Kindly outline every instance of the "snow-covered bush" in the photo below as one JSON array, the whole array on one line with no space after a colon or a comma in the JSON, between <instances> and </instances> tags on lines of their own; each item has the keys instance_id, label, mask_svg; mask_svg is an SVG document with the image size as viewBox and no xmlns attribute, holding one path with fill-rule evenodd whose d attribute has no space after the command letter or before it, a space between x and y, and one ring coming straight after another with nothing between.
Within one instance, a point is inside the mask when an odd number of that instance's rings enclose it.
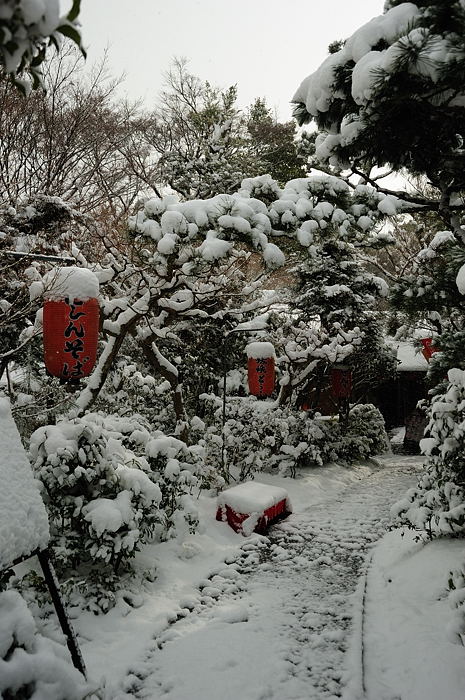
<instances>
[{"instance_id":1,"label":"snow-covered bush","mask_svg":"<svg viewBox=\"0 0 465 700\"><path fill-rule=\"evenodd\" d=\"M148 463L127 448L90 414L83 419L63 420L56 425L50 425L37 429L31 437L30 450L34 470L44 487L44 499L49 513L53 548L59 570L68 578L76 569L92 571L111 588L119 569L127 570L136 549L152 535L156 523L163 519L158 507L162 497L159 487L150 479Z\"/></svg>"},{"instance_id":2,"label":"snow-covered bush","mask_svg":"<svg viewBox=\"0 0 465 700\"><path fill-rule=\"evenodd\" d=\"M278 406L275 402L258 400L253 397L229 397L226 407L226 420L222 436L220 427L207 432L205 436L208 461L219 464L223 438L226 463L237 468L237 478L241 481L251 477L255 472L276 470L283 475L295 476L296 470L302 466L319 466L327 462L337 460L351 463L359 459L365 459L374 454L386 451L387 441L383 417L377 408L370 404L355 406L350 413L347 425L341 425L336 418L328 420L317 416L312 418L306 411L298 411L289 406ZM221 410L217 399L217 420Z\"/></svg>"},{"instance_id":3,"label":"snow-covered bush","mask_svg":"<svg viewBox=\"0 0 465 700\"><path fill-rule=\"evenodd\" d=\"M227 408L227 420L224 427L226 454L228 463L236 465L239 469L239 480L245 480L257 471L270 471L276 468L283 473L293 473L298 463L305 457L309 463L322 464L320 453L317 443L322 434L317 425L302 414L287 407L278 407L273 403L260 401L251 397L244 399L229 400Z\"/></svg>"},{"instance_id":4,"label":"snow-covered bush","mask_svg":"<svg viewBox=\"0 0 465 700\"><path fill-rule=\"evenodd\" d=\"M120 356L112 371L96 402L96 408L100 412L117 416L128 416L128 407L131 407L131 415L137 418L159 430L168 432L174 429L176 422L169 382L153 375L149 369L129 358ZM134 357L136 353L135 347L130 345Z\"/></svg>"},{"instance_id":5,"label":"snow-covered bush","mask_svg":"<svg viewBox=\"0 0 465 700\"><path fill-rule=\"evenodd\" d=\"M371 404L361 404L353 407L350 412L346 426L340 423L323 423L322 426L326 434L325 446L323 452L326 461L338 460L352 463L361 459L366 459L373 455L385 452L388 447L388 443L383 416L377 408Z\"/></svg>"},{"instance_id":6,"label":"snow-covered bush","mask_svg":"<svg viewBox=\"0 0 465 700\"><path fill-rule=\"evenodd\" d=\"M182 536L190 532L194 532L198 525L198 513L192 498L192 492L195 487L200 487L207 476L207 471L204 466L203 455L203 448L196 445L188 447L182 440L168 436L156 430L145 444L145 452L152 473L161 491L162 496L159 506L163 514L163 527L159 529L159 539L167 539L175 535Z\"/></svg>"},{"instance_id":7,"label":"snow-covered bush","mask_svg":"<svg viewBox=\"0 0 465 700\"><path fill-rule=\"evenodd\" d=\"M81 700L92 697L92 689L81 674L72 666L66 647L38 633L35 622L23 598L16 591L11 590L0 593L0 618L2 622L0 626L0 697L9 700L43 699L52 700Z\"/></svg>"},{"instance_id":8,"label":"snow-covered bush","mask_svg":"<svg viewBox=\"0 0 465 700\"><path fill-rule=\"evenodd\" d=\"M427 456L425 470L416 486L409 490L404 498L393 506L393 514L399 523L416 529L425 530L430 537L442 535L456 535L465 533L465 371L455 368L448 371L448 384L445 392L434 397L429 410L429 421L425 433L426 437L420 442L421 451Z\"/></svg>"},{"instance_id":9,"label":"snow-covered bush","mask_svg":"<svg viewBox=\"0 0 465 700\"><path fill-rule=\"evenodd\" d=\"M68 589L79 588L79 580L84 576L92 595L100 600L99 607L108 608L114 601L114 591L121 573L131 572L130 560L141 546L149 541L184 535L195 530L198 523L197 511L191 497L194 487L201 484L207 475L203 460L203 448L196 446L189 447L184 443L159 431L153 431L139 420L93 413L38 429L31 437L30 452L36 474L44 486L44 499L50 515L53 549L60 572L68 582Z\"/></svg>"}]
</instances>

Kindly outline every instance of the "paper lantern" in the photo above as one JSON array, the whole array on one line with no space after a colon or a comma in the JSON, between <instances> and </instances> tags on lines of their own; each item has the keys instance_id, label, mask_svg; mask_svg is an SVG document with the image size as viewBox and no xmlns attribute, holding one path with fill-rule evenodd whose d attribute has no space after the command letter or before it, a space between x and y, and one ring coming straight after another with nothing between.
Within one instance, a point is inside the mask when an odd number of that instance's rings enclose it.
<instances>
[{"instance_id":1,"label":"paper lantern","mask_svg":"<svg viewBox=\"0 0 465 700\"><path fill-rule=\"evenodd\" d=\"M76 381L89 375L95 363L97 352L99 321L99 305L97 299L93 298L84 301L66 298L65 300L55 301L49 300L44 303L43 316L44 358L48 373L66 381Z\"/></svg>"},{"instance_id":2,"label":"paper lantern","mask_svg":"<svg viewBox=\"0 0 465 700\"><path fill-rule=\"evenodd\" d=\"M331 379L331 391L334 397L340 399L349 398L352 391L352 371L346 366L338 366L332 367L330 375Z\"/></svg>"},{"instance_id":3,"label":"paper lantern","mask_svg":"<svg viewBox=\"0 0 465 700\"><path fill-rule=\"evenodd\" d=\"M275 383L275 363L274 348L272 344L267 342L254 342L247 345L246 350L248 357L248 375L249 393L260 398L270 397L273 392Z\"/></svg>"},{"instance_id":4,"label":"paper lantern","mask_svg":"<svg viewBox=\"0 0 465 700\"><path fill-rule=\"evenodd\" d=\"M432 345L433 338L429 337L428 338L424 338L420 341L423 347L421 351L424 357L428 362L433 354L439 349Z\"/></svg>"},{"instance_id":5,"label":"paper lantern","mask_svg":"<svg viewBox=\"0 0 465 700\"><path fill-rule=\"evenodd\" d=\"M50 375L58 377L63 381L76 382L90 374L96 361L99 325L98 280L93 272L85 268L71 267L67 268L56 268L46 275L41 283L44 289L43 325L44 359L47 371Z\"/></svg>"}]
</instances>

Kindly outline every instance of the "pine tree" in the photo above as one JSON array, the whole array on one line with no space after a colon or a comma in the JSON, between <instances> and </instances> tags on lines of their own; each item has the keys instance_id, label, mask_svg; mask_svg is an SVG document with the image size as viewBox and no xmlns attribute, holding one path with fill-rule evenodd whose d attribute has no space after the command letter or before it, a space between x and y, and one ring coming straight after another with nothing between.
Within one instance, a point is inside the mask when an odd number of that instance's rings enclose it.
<instances>
[{"instance_id":1,"label":"pine tree","mask_svg":"<svg viewBox=\"0 0 465 700\"><path fill-rule=\"evenodd\" d=\"M428 194L394 193L416 212L438 212L447 231L439 230L416 256L412 272L400 279L392 299L405 313L424 317L438 334L434 344L442 351L433 357L431 375L437 384L429 411L428 437L423 446L427 455L426 472L408 505L398 509L405 521L416 527L424 527L426 521L438 524L437 531L444 532L451 508L463 521L463 467L460 455L463 450L461 402L464 362L463 266L465 262L464 192L465 188L465 54L463 50L463 37L465 30L465 6L457 0L420 0L415 4L398 0L387 0L383 15L356 31L336 53L332 53L316 73L304 80L295 96L297 118L302 123L314 120L321 131L316 140L316 155L331 167L347 167L384 192L370 177L371 167L387 165L424 178L438 191L438 196ZM424 504L428 504L428 518L418 518Z\"/></svg>"},{"instance_id":2,"label":"pine tree","mask_svg":"<svg viewBox=\"0 0 465 700\"><path fill-rule=\"evenodd\" d=\"M268 106L264 98L257 98L250 108L247 124L247 129L249 136L247 143L248 147L256 157L255 172L250 171L248 175L267 173L282 186L291 179L302 177L305 173L304 163L305 159L299 151L295 122L280 123L273 118L272 111Z\"/></svg>"},{"instance_id":3,"label":"pine tree","mask_svg":"<svg viewBox=\"0 0 465 700\"><path fill-rule=\"evenodd\" d=\"M458 216L464 208L463 202L457 202L456 194L465 188L465 151L463 147L465 128L463 97L464 91L465 57L463 53L463 33L465 26L465 8L456 0L436 1L424 0L414 5L408 2L387 2L384 15L361 28L347 40L339 51L330 55L315 74L305 79L294 97L296 117L301 124L314 120L320 131L316 146L318 158L331 164L350 167L355 172L369 173L371 167L388 165L396 169L405 168L412 174L425 175L440 192L440 199L431 201L426 198L405 197L410 201L439 210L461 238Z\"/></svg>"}]
</instances>

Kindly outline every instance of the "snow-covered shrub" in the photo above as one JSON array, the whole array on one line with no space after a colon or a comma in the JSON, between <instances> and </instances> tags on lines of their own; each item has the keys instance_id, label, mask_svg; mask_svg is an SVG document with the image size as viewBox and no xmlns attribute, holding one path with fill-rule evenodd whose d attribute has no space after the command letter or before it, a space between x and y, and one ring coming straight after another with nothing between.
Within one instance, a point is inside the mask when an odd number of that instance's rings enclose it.
<instances>
[{"instance_id":1,"label":"snow-covered shrub","mask_svg":"<svg viewBox=\"0 0 465 700\"><path fill-rule=\"evenodd\" d=\"M10 590L0 593L0 697L6 700L24 700L31 698L54 700L81 700L92 697L92 689L81 674L73 667L69 659L68 650L60 644L38 633L34 620L24 600L17 591Z\"/></svg>"},{"instance_id":2,"label":"snow-covered shrub","mask_svg":"<svg viewBox=\"0 0 465 700\"><path fill-rule=\"evenodd\" d=\"M125 447L117 434L100 425L95 414L88 414L85 418L61 421L55 426L49 425L36 430L31 437L30 450L34 470L44 487L44 499L49 512L54 553L60 570L68 575L77 568L97 571L110 582L121 568L128 569L130 557L154 532L156 523L163 519L159 507L162 497L160 489L149 475L150 469L146 460Z\"/></svg>"},{"instance_id":3,"label":"snow-covered shrub","mask_svg":"<svg viewBox=\"0 0 465 700\"><path fill-rule=\"evenodd\" d=\"M226 406L226 421L222 431L220 423L223 403L216 397L203 397L216 406L216 426L210 428L204 435L208 462L219 467L224 440L224 455L226 463L234 468L240 481L250 478L256 472L278 470L284 474L293 473L298 465L304 461L318 464L322 463L317 443L322 434L315 422L308 419L307 415L291 409L289 406L279 407L273 402L258 400L254 397L229 397Z\"/></svg>"},{"instance_id":4,"label":"snow-covered shrub","mask_svg":"<svg viewBox=\"0 0 465 700\"><path fill-rule=\"evenodd\" d=\"M44 486L44 498L50 517L53 549L57 564L69 594L81 592L89 598L89 606L107 609L115 602L114 590L122 585L121 575L127 572L132 575L131 559L141 546L150 541L159 541L193 532L198 524L198 515L192 496L194 488L208 482L208 472L204 465L202 445L188 446L182 441L153 430L140 419L89 413L83 417L66 420L38 429L31 437L30 452L36 474ZM81 588L84 579L89 590Z\"/></svg>"},{"instance_id":5,"label":"snow-covered shrub","mask_svg":"<svg viewBox=\"0 0 465 700\"><path fill-rule=\"evenodd\" d=\"M237 469L237 478L241 481L251 477L255 472L276 470L283 475L295 476L296 470L302 466L321 465L326 462L340 460L349 463L386 451L387 439L382 415L372 404L356 406L352 409L347 426L342 426L337 419L327 420L317 416L313 418L306 412L296 410L289 405L277 406L275 402L258 400L253 397L229 397L226 407L226 420L222 436L220 425L206 433L205 437L208 460L218 465L224 438L225 457L227 464ZM217 399L217 421L221 413L221 402Z\"/></svg>"},{"instance_id":6,"label":"snow-covered shrub","mask_svg":"<svg viewBox=\"0 0 465 700\"><path fill-rule=\"evenodd\" d=\"M272 404L249 397L245 399L230 399L227 405L227 418L224 428L225 450L228 464L233 464L240 469L238 477L241 482L248 478L254 473L260 471L269 471L276 465L281 446L291 442L292 418L284 415L290 412L277 408Z\"/></svg>"},{"instance_id":7,"label":"snow-covered shrub","mask_svg":"<svg viewBox=\"0 0 465 700\"><path fill-rule=\"evenodd\" d=\"M118 416L128 415L128 407L131 407L131 414L137 416L144 415L145 422L159 430L169 431L175 428L176 420L173 408L173 401L169 382L158 377L154 377L145 367L129 359L120 357L111 372L97 400L96 405L99 411ZM124 349L132 351L133 356L137 354L137 349L133 343L133 339L129 339Z\"/></svg>"},{"instance_id":8,"label":"snow-covered shrub","mask_svg":"<svg viewBox=\"0 0 465 700\"><path fill-rule=\"evenodd\" d=\"M352 463L357 460L366 459L373 455L385 452L389 446L383 417L379 410L373 404L361 404L353 407L350 411L346 426L337 422L337 427L333 424L330 429L327 447L323 453L328 457L334 449L336 459Z\"/></svg>"},{"instance_id":9,"label":"snow-covered shrub","mask_svg":"<svg viewBox=\"0 0 465 700\"><path fill-rule=\"evenodd\" d=\"M145 444L145 452L152 473L161 491L162 496L159 506L163 514L163 527L158 529L158 535L160 539L167 539L175 535L180 536L195 531L198 525L198 512L192 498L193 489L202 485L203 480L207 475L203 459L203 448L195 445L189 447L182 441L176 438L167 436L157 430Z\"/></svg>"},{"instance_id":10,"label":"snow-covered shrub","mask_svg":"<svg viewBox=\"0 0 465 700\"><path fill-rule=\"evenodd\" d=\"M417 485L409 490L403 499L393 506L392 512L398 523L417 529L426 531L430 537L445 535L457 535L465 533L465 371L455 368L448 371L448 384L445 392L434 397L428 414L429 422L425 431L426 436L419 444L427 459L424 470Z\"/></svg>"}]
</instances>

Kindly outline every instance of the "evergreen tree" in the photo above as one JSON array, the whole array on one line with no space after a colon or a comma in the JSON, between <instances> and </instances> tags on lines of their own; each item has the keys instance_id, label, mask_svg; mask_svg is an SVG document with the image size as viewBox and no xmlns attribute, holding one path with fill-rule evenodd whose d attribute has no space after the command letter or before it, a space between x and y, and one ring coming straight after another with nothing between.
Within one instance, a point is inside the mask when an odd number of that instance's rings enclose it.
<instances>
[{"instance_id":1,"label":"evergreen tree","mask_svg":"<svg viewBox=\"0 0 465 700\"><path fill-rule=\"evenodd\" d=\"M244 178L268 173L281 184L294 177L302 176L304 159L298 153L295 124L291 122L282 124L275 120L264 99L258 98L245 113L237 107L237 86L233 85L226 89L219 88L191 73L185 59L176 59L166 75L165 88L161 93L158 106L142 120L140 126L142 137L155 154L158 162L157 183L160 189L169 186L184 199L207 198L222 193L230 194L236 190Z\"/></svg>"},{"instance_id":2,"label":"evergreen tree","mask_svg":"<svg viewBox=\"0 0 465 700\"><path fill-rule=\"evenodd\" d=\"M267 105L265 99L257 98L250 108L247 128L250 138L248 142L248 147L252 152L257 160L253 172L249 171L249 175L267 173L282 186L291 179L302 177L305 173L304 163L305 159L299 151L295 123L293 122L281 123L274 119L271 110Z\"/></svg>"},{"instance_id":3,"label":"evergreen tree","mask_svg":"<svg viewBox=\"0 0 465 700\"><path fill-rule=\"evenodd\" d=\"M355 172L369 174L371 167L389 165L396 169L405 168L412 174L425 175L440 192L439 199L404 195L406 200L439 211L460 238L460 215L465 205L456 195L465 188L465 151L462 146L465 135L464 81L465 59L463 51L463 32L465 25L465 9L459 0L423 0L415 4L402 1L386 3L384 15L371 21L354 33L336 53L332 53L315 73L304 80L294 97L296 117L301 124L314 120L320 131L316 144L316 155L323 161L336 166L349 167Z\"/></svg>"},{"instance_id":4,"label":"evergreen tree","mask_svg":"<svg viewBox=\"0 0 465 700\"><path fill-rule=\"evenodd\" d=\"M463 534L465 502L463 458L463 408L465 319L463 309L465 258L464 194L465 190L465 53L462 46L465 29L465 6L459 0L420 0L415 4L401 0L387 0L384 13L356 31L335 53L331 53L318 71L304 80L295 96L297 120L302 123L314 120L320 130L315 142L315 153L328 167L347 168L369 182L379 191L388 192L370 177L371 167L387 165L427 179L438 193L392 192L407 204L403 211L437 212L444 223L416 255L413 264L394 289L393 302L403 311L426 320L439 352L431 360L431 377L436 384L428 409L429 422L422 448L427 458L424 472L419 483L395 509L400 522L427 531L430 535ZM450 577L463 585L463 573Z\"/></svg>"},{"instance_id":5,"label":"evergreen tree","mask_svg":"<svg viewBox=\"0 0 465 700\"><path fill-rule=\"evenodd\" d=\"M294 265L293 271L298 280L290 304L294 320L287 331L303 340L303 329L313 327L304 343L306 350L294 364L293 376L290 384L300 392L306 394L305 403L311 403L308 397L310 387L316 409L320 393L329 383L330 368L336 364L346 364L352 369L354 377L354 393L359 399L372 387L393 373L395 362L393 356L384 343L379 301L388 295L388 287L386 281L365 270L361 254L368 242L369 236L363 228L376 217L371 208L377 209L369 189L360 187L354 193L342 180L326 175L315 175L305 179L291 181L283 191L282 198L285 202L301 189L306 191L310 203L297 231L297 239L307 247L308 254ZM289 219L288 211L281 219L281 224ZM288 386L280 398L287 398Z\"/></svg>"}]
</instances>

